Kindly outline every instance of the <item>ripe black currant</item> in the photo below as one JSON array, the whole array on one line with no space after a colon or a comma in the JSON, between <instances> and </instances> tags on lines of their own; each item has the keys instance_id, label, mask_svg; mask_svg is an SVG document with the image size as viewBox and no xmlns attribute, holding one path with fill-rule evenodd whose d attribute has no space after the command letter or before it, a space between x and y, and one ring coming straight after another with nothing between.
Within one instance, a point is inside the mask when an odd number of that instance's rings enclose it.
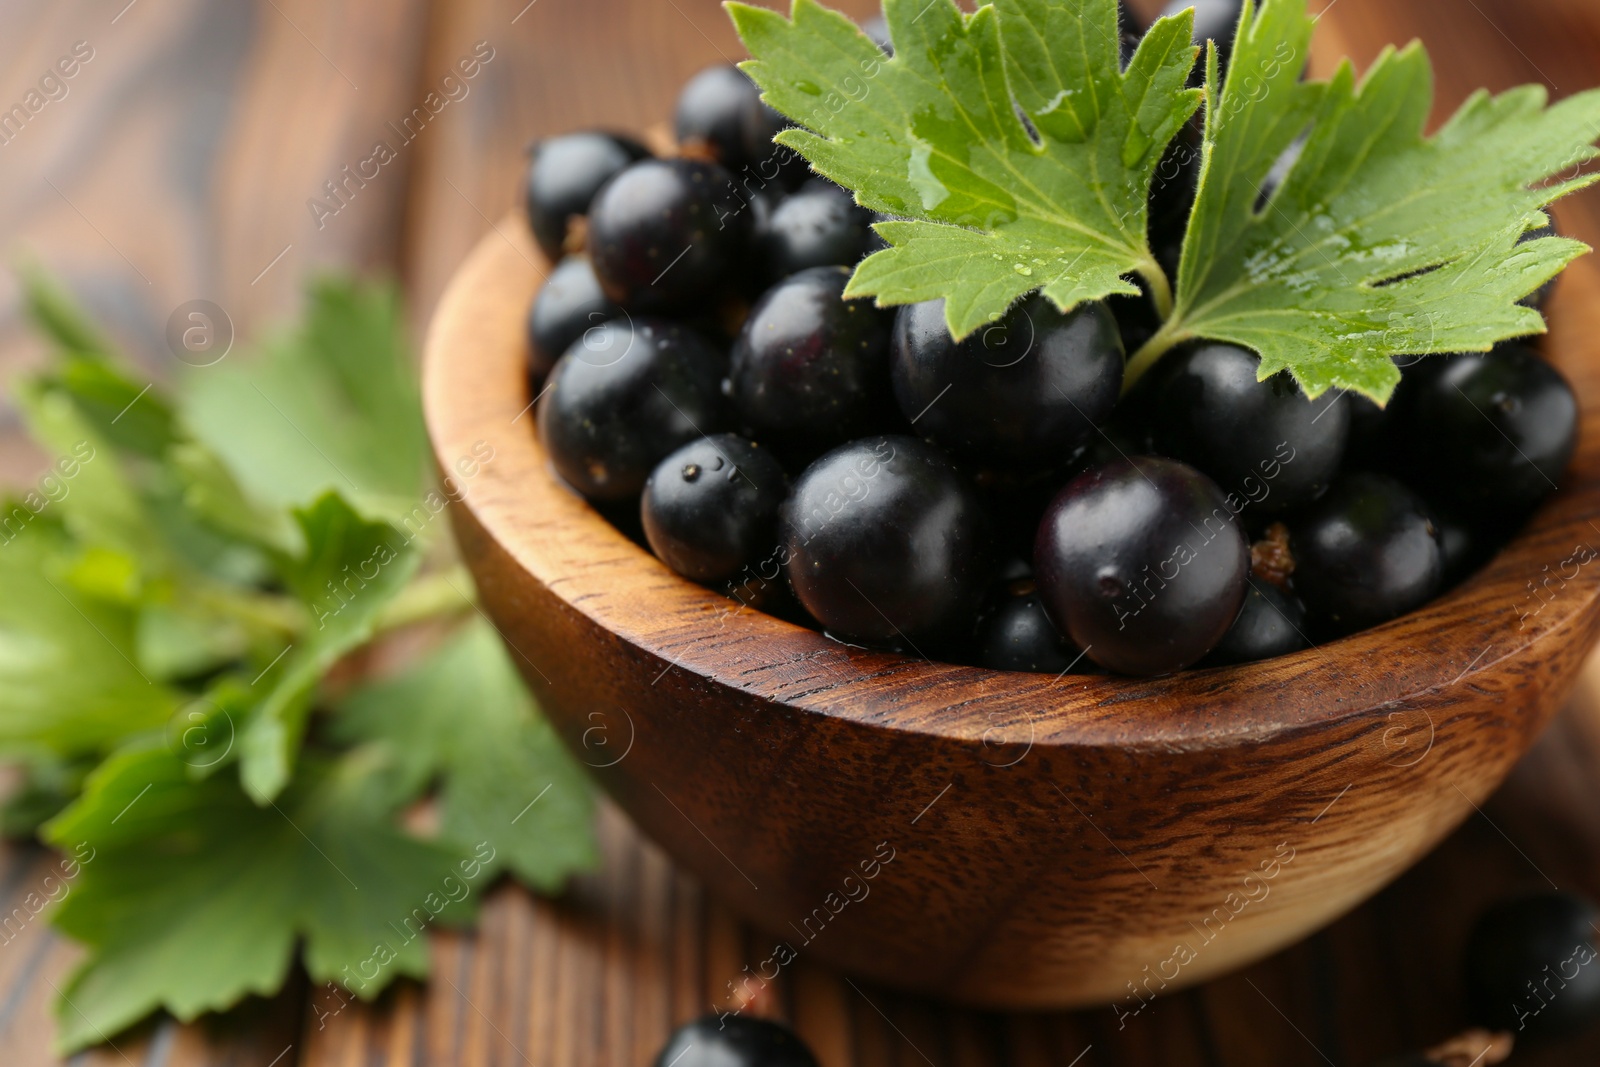
<instances>
[{"instance_id":1,"label":"ripe black currant","mask_svg":"<svg viewBox=\"0 0 1600 1067\"><path fill-rule=\"evenodd\" d=\"M970 625L989 581L991 566L989 525L976 493L937 448L910 436L887 435L852 441L825 454L803 472L780 513L780 531L791 586L803 606L831 633L848 640L915 651L918 641L934 640Z\"/></svg>"},{"instance_id":2,"label":"ripe black currant","mask_svg":"<svg viewBox=\"0 0 1600 1067\"><path fill-rule=\"evenodd\" d=\"M1483 914L1468 939L1464 974L1475 1021L1519 1034L1546 1036L1571 1032L1600 1018L1600 961L1597 957L1596 928L1600 913L1590 901L1569 893L1543 892L1502 901Z\"/></svg>"},{"instance_id":3,"label":"ripe black currant","mask_svg":"<svg viewBox=\"0 0 1600 1067\"><path fill-rule=\"evenodd\" d=\"M917 432L962 459L1044 468L1061 466L1096 434L1096 425L1109 416L1119 397L1123 378L1124 353L1115 318L1102 302L1088 302L1064 314L1037 293L1018 304L998 322L980 329L961 342L954 341L946 324L943 299L905 306L897 315L889 365L896 401Z\"/></svg>"},{"instance_id":4,"label":"ripe black currant","mask_svg":"<svg viewBox=\"0 0 1600 1067\"><path fill-rule=\"evenodd\" d=\"M1060 629L1094 661L1118 673L1151 676L1172 673L1198 662L1220 642L1240 612L1250 568L1249 545L1221 490L1200 472L1173 460L1138 457L1112 462L1079 475L1054 499L1039 529L1033 562L1042 601Z\"/></svg>"},{"instance_id":5,"label":"ripe black currant","mask_svg":"<svg viewBox=\"0 0 1600 1067\"><path fill-rule=\"evenodd\" d=\"M723 407L719 384L726 361L699 336L680 326L659 319L615 320L590 331L557 362L537 411L540 437L558 474L587 498L602 501L626 500L639 494L654 467L677 447L701 435L723 429Z\"/></svg>"},{"instance_id":6,"label":"ripe black currant","mask_svg":"<svg viewBox=\"0 0 1600 1067\"><path fill-rule=\"evenodd\" d=\"M1349 411L1334 391L1310 401L1286 371L1257 381L1258 356L1246 349L1223 343L1204 343L1167 356L1156 372L1150 417L1159 451L1194 465L1215 480L1226 492L1246 499L1257 512L1277 512L1311 501L1326 488L1341 464L1348 430Z\"/></svg>"},{"instance_id":7,"label":"ripe black currant","mask_svg":"<svg viewBox=\"0 0 1600 1067\"><path fill-rule=\"evenodd\" d=\"M530 348L529 379L536 393L554 364L585 332L621 315L621 309L604 295L587 256L567 256L551 272L531 306L528 322Z\"/></svg>"},{"instance_id":8,"label":"ripe black currant","mask_svg":"<svg viewBox=\"0 0 1600 1067\"><path fill-rule=\"evenodd\" d=\"M726 1014L706 1016L686 1024L675 1031L654 1061L654 1067L817 1067L817 1061L809 1049L791 1030L773 1021L741 1015Z\"/></svg>"},{"instance_id":9,"label":"ripe black currant","mask_svg":"<svg viewBox=\"0 0 1600 1067\"><path fill-rule=\"evenodd\" d=\"M586 215L597 192L609 179L632 163L651 155L645 147L630 138L605 132L591 131L552 137L538 143L533 149L525 182L525 202L531 229L543 253L554 262L562 255L570 221L575 217Z\"/></svg>"},{"instance_id":10,"label":"ripe black currant","mask_svg":"<svg viewBox=\"0 0 1600 1067\"><path fill-rule=\"evenodd\" d=\"M773 138L790 123L760 100L760 90L736 66L716 65L701 71L686 84L678 99L675 120L676 137L686 154L716 160L730 172L741 187L757 188L773 183L789 189L803 181L810 169L803 159L791 149L773 144Z\"/></svg>"},{"instance_id":11,"label":"ripe black currant","mask_svg":"<svg viewBox=\"0 0 1600 1067\"><path fill-rule=\"evenodd\" d=\"M896 425L889 383L888 352L892 313L874 307L870 300L845 300L842 295L851 272L843 267L817 267L792 275L768 291L754 306L733 347L726 389L752 436L789 455L809 459L835 444Z\"/></svg>"},{"instance_id":12,"label":"ripe black currant","mask_svg":"<svg viewBox=\"0 0 1600 1067\"><path fill-rule=\"evenodd\" d=\"M821 178L812 180L768 212L759 215L752 241L761 276L772 282L809 267L837 265L852 267L865 256L875 237L870 228L872 213L856 205L848 192L833 183Z\"/></svg>"},{"instance_id":13,"label":"ripe black currant","mask_svg":"<svg viewBox=\"0 0 1600 1067\"><path fill-rule=\"evenodd\" d=\"M678 313L708 301L737 270L745 250L751 218L747 200L736 191L729 173L716 164L691 159L643 160L618 173L596 196L589 215L588 245L594 269L607 297L631 311Z\"/></svg>"},{"instance_id":14,"label":"ripe black currant","mask_svg":"<svg viewBox=\"0 0 1600 1067\"><path fill-rule=\"evenodd\" d=\"M1442 581L1443 559L1436 527L1424 502L1399 482L1385 475L1361 472L1342 475L1325 495L1291 520L1291 546L1295 562L1294 583L1320 629L1330 634L1345 634L1379 624L1420 606L1437 594Z\"/></svg>"},{"instance_id":15,"label":"ripe black currant","mask_svg":"<svg viewBox=\"0 0 1600 1067\"><path fill-rule=\"evenodd\" d=\"M749 564L776 551L776 513L787 493L788 481L780 464L768 451L747 440L731 434L716 434L686 443L660 462L647 480L641 500L641 522L652 551L678 574L705 583L719 583L734 578Z\"/></svg>"},{"instance_id":16,"label":"ripe black currant","mask_svg":"<svg viewBox=\"0 0 1600 1067\"><path fill-rule=\"evenodd\" d=\"M1031 577L1006 583L989 610L980 620L975 636L977 665L992 669L1058 675L1076 666L1085 674L1092 665L1060 635L1046 612Z\"/></svg>"}]
</instances>

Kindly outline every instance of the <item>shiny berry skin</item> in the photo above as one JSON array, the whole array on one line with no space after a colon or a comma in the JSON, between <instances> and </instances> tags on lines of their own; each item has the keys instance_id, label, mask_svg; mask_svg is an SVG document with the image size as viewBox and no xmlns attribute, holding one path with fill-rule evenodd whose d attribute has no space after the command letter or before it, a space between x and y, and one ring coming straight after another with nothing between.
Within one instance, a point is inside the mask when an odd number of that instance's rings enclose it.
<instances>
[{"instance_id":1,"label":"shiny berry skin","mask_svg":"<svg viewBox=\"0 0 1600 1067\"><path fill-rule=\"evenodd\" d=\"M586 256L568 256L559 262L540 289L531 307L528 322L530 349L529 378L536 392L557 360L589 330L622 315L621 309L604 295Z\"/></svg>"},{"instance_id":2,"label":"shiny berry skin","mask_svg":"<svg viewBox=\"0 0 1600 1067\"><path fill-rule=\"evenodd\" d=\"M1168 675L1196 663L1221 641L1240 612L1250 571L1250 547L1221 490L1200 472L1173 460L1137 457L1120 459L1079 475L1056 496L1039 527L1033 565L1042 601L1059 628L1094 661L1117 673L1144 676Z\"/></svg>"},{"instance_id":3,"label":"shiny berry skin","mask_svg":"<svg viewBox=\"0 0 1600 1067\"><path fill-rule=\"evenodd\" d=\"M1572 390L1558 371L1521 345L1503 345L1488 353L1470 353L1430 358L1432 372L1421 376L1407 401L1408 457L1415 466L1417 484L1472 512L1522 512L1540 501L1558 485L1576 446L1578 409Z\"/></svg>"},{"instance_id":4,"label":"shiny berry skin","mask_svg":"<svg viewBox=\"0 0 1600 1067\"><path fill-rule=\"evenodd\" d=\"M773 282L806 268L835 265L852 267L866 255L874 236L870 228L872 213L856 205L848 191L824 179L813 179L758 220L752 243L763 276Z\"/></svg>"},{"instance_id":5,"label":"shiny berry skin","mask_svg":"<svg viewBox=\"0 0 1600 1067\"><path fill-rule=\"evenodd\" d=\"M991 569L989 525L977 494L938 449L913 437L886 434L850 442L823 455L802 474L780 512L780 533L791 586L802 605L831 634L849 641L916 651L916 642L936 639L969 627L987 587Z\"/></svg>"},{"instance_id":6,"label":"shiny berry skin","mask_svg":"<svg viewBox=\"0 0 1600 1067\"><path fill-rule=\"evenodd\" d=\"M724 432L688 442L661 461L645 484L641 501L641 521L652 551L676 573L699 582L718 583L733 578L747 565L776 551L776 514L788 491L788 480L779 462L766 450L745 439Z\"/></svg>"},{"instance_id":7,"label":"shiny berry skin","mask_svg":"<svg viewBox=\"0 0 1600 1067\"><path fill-rule=\"evenodd\" d=\"M1478 921L1467 942L1465 965L1467 992L1475 1022L1529 1036L1550 1036L1571 1033L1600 1019L1600 961L1597 957L1595 924L1600 923L1600 913L1590 901L1570 893L1544 892L1503 901L1490 908Z\"/></svg>"},{"instance_id":8,"label":"shiny berry skin","mask_svg":"<svg viewBox=\"0 0 1600 1067\"><path fill-rule=\"evenodd\" d=\"M590 331L557 362L538 408L539 436L558 474L584 496L597 501L620 501L638 495L655 466L680 445L723 427L723 407L719 384L724 365L722 357L695 333L675 324L656 319L616 320Z\"/></svg>"},{"instance_id":9,"label":"shiny berry skin","mask_svg":"<svg viewBox=\"0 0 1600 1067\"><path fill-rule=\"evenodd\" d=\"M569 134L548 138L538 143L533 150L525 182L525 204L531 228L538 245L552 262L560 258L572 217L586 215L596 194L609 179L632 163L650 156L648 149L628 137L596 131Z\"/></svg>"},{"instance_id":10,"label":"shiny berry skin","mask_svg":"<svg viewBox=\"0 0 1600 1067\"><path fill-rule=\"evenodd\" d=\"M1252 578L1239 614L1225 636L1204 661L1207 666L1254 662L1292 653L1307 647L1305 609L1299 600L1268 582Z\"/></svg>"},{"instance_id":11,"label":"shiny berry skin","mask_svg":"<svg viewBox=\"0 0 1600 1067\"><path fill-rule=\"evenodd\" d=\"M851 272L844 267L818 267L791 276L769 290L752 309L732 349L727 390L739 416L756 440L810 459L833 445L898 424L884 417L893 410L887 360L893 312L875 308L870 300L843 300L842 294Z\"/></svg>"},{"instance_id":12,"label":"shiny berry skin","mask_svg":"<svg viewBox=\"0 0 1600 1067\"><path fill-rule=\"evenodd\" d=\"M1444 560L1432 516L1424 502L1402 484L1386 475L1362 472L1342 475L1322 497L1290 521L1295 588L1306 603L1314 622L1331 634L1346 634L1374 626L1421 606L1440 591Z\"/></svg>"},{"instance_id":13,"label":"shiny berry skin","mask_svg":"<svg viewBox=\"0 0 1600 1067\"><path fill-rule=\"evenodd\" d=\"M1286 371L1257 381L1258 357L1247 349L1223 343L1205 343L1169 354L1155 372L1150 419L1160 452L1191 464L1209 475L1226 492L1247 500L1257 512L1277 512L1309 502L1324 491L1339 469L1348 433L1349 410L1332 390L1310 401Z\"/></svg>"},{"instance_id":14,"label":"shiny berry skin","mask_svg":"<svg viewBox=\"0 0 1600 1067\"><path fill-rule=\"evenodd\" d=\"M1058 632L1045 610L1032 579L1022 579L1009 584L987 614L980 620L975 636L975 664L989 669L1058 675L1076 666L1086 668L1090 665Z\"/></svg>"},{"instance_id":15,"label":"shiny berry skin","mask_svg":"<svg viewBox=\"0 0 1600 1067\"><path fill-rule=\"evenodd\" d=\"M815 1057L803 1042L788 1028L769 1020L731 1013L726 1015L709 1015L686 1024L673 1033L654 1062L654 1067L818 1067Z\"/></svg>"},{"instance_id":16,"label":"shiny berry skin","mask_svg":"<svg viewBox=\"0 0 1600 1067\"><path fill-rule=\"evenodd\" d=\"M1060 466L1096 434L1095 425L1109 416L1121 392L1125 356L1116 319L1102 302L1088 302L1064 315L1037 293L1012 308L999 322L981 328L959 343L951 339L942 299L904 306L897 313L889 369L897 403L918 433L962 459L1038 468Z\"/></svg>"},{"instance_id":17,"label":"shiny berry skin","mask_svg":"<svg viewBox=\"0 0 1600 1067\"><path fill-rule=\"evenodd\" d=\"M744 252L750 220L747 201L739 195L728 172L715 164L692 159L644 160L619 173L596 196L589 214L588 246L594 269L607 297L631 311L664 311L674 313L707 300L736 272Z\"/></svg>"},{"instance_id":18,"label":"shiny berry skin","mask_svg":"<svg viewBox=\"0 0 1600 1067\"><path fill-rule=\"evenodd\" d=\"M675 116L675 136L687 155L703 155L717 161L736 176L742 186L759 187L772 181L783 187L794 187L810 173L807 163L793 150L773 144L773 138L790 123L760 100L760 91L743 72L730 65L714 65L696 74L683 88L677 102Z\"/></svg>"}]
</instances>

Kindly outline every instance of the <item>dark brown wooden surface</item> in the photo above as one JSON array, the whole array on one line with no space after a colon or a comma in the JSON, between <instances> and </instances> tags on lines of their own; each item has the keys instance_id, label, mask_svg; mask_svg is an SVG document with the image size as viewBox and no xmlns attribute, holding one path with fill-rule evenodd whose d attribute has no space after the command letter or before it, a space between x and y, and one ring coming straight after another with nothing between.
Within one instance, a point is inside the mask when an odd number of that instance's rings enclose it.
<instances>
[{"instance_id":1,"label":"dark brown wooden surface","mask_svg":"<svg viewBox=\"0 0 1600 1067\"><path fill-rule=\"evenodd\" d=\"M246 334L292 309L301 276L318 265L387 266L406 282L418 326L468 248L513 201L522 144L533 135L602 122L632 129L663 118L682 76L736 48L712 0L365 0L138 0L132 5L63 0L46 5L0 4L0 102L13 103L55 58L83 39L97 50L64 99L45 108L15 142L0 148L0 231L7 254L25 249L65 276L156 374L166 363L162 329L172 307L197 296L217 300ZM1600 701L1577 699L1491 803L1392 888L1324 932L1248 970L1160 1002L1120 1031L1109 1014L1005 1017L959 1012L846 981L801 959L760 1008L793 1020L829 1067L860 1065L1118 1064L1227 1065L1355 1064L1438 1039L1457 1024L1459 942L1473 912L1499 891L1550 885L1600 892ZM669 1027L709 1006L767 947L677 872L612 810L601 821L607 863L559 903L537 902L508 887L494 893L479 933L436 938L433 984L396 990L377 1007L322 1018L304 987L199 1028L157 1022L79 1062L157 1067L332 1065L645 1065ZM1558 94L1593 85L1600 69L1600 10L1587 0L1335 0L1320 28L1318 54L1368 60L1383 43L1423 36L1439 61L1441 102L1453 105L1469 88L1543 80ZM76 953L39 922L0 948L0 1065L49 1065L49 1006ZM338 215L319 231L305 203L405 113L480 38L497 50L483 78ZM42 879L43 856L13 848L0 854L0 900L8 912ZM9 371L37 357L16 316L13 282L0 276L0 365ZM1577 1064L1600 1060L1600 1033L1557 1048L1519 1052L1514 1064ZM1 415L0 472L25 482L38 466Z\"/></svg>"}]
</instances>

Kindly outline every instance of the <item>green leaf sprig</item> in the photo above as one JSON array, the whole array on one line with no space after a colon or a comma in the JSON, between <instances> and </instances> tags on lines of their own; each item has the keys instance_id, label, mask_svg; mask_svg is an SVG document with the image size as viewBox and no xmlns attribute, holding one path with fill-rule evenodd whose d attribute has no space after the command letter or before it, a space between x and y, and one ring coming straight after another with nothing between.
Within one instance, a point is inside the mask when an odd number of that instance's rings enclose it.
<instances>
[{"instance_id":1,"label":"green leaf sprig","mask_svg":"<svg viewBox=\"0 0 1600 1067\"><path fill-rule=\"evenodd\" d=\"M427 974L426 928L471 920L481 891L503 871L544 892L595 862L589 789L515 675L496 632L472 610L470 581L453 558L439 515L445 499L428 478L426 440L398 302L390 288L329 280L313 286L304 324L256 354L193 370L174 396L138 377L58 289L34 275L26 279L29 311L56 351L46 370L20 383L15 396L36 441L57 460L35 488L0 506L0 760L22 768L23 784L0 811L5 833L36 836L75 857L75 878L53 921L90 951L63 989L57 1011L62 1052L98 1043L160 1008L184 1020L280 989L298 957L314 980L369 1000L397 977ZM328 676L343 659L394 629L426 620L447 628L435 650L398 676L332 686ZM413 833L400 816L425 800L438 811L436 832Z\"/></svg>"},{"instance_id":2,"label":"green leaf sprig","mask_svg":"<svg viewBox=\"0 0 1600 1067\"><path fill-rule=\"evenodd\" d=\"M1432 71L1421 44L1386 50L1359 81L1347 60L1327 82L1304 79L1313 25L1304 0L1247 0L1225 80L1213 44L1206 53L1204 91L1190 88L1192 12L1157 20L1123 68L1114 0L996 0L967 15L950 0L885 0L884 9L896 51L888 58L845 17L810 0L794 0L790 17L738 3L725 5L753 58L744 65L770 104L798 124L778 137L869 208L898 217L875 227L891 246L860 263L846 292L888 305L943 298L951 334L959 339L999 317L1021 296L1039 290L1060 309L1117 294L1147 294L1162 325L1128 363L1127 388L1172 347L1198 338L1233 342L1258 352L1262 379L1286 369L1312 398L1331 388L1354 390L1384 404L1400 378L1395 356L1487 350L1500 341L1544 331L1543 318L1521 302L1588 248L1575 240L1524 235L1548 222L1544 208L1600 176L1582 173L1600 133L1600 91L1581 92L1550 107L1540 86L1473 95L1431 138L1423 132L1432 103ZM1175 279L1167 276L1149 242L1147 202L1162 154L1204 102L1199 182ZM1292 158L1292 167L1264 199L1269 173Z\"/></svg>"}]
</instances>

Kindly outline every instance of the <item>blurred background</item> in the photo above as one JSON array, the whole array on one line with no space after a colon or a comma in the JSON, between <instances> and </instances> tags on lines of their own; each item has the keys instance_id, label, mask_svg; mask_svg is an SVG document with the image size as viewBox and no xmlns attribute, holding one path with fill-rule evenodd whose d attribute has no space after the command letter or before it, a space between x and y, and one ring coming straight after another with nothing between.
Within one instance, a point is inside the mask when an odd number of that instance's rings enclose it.
<instances>
[{"instance_id":1,"label":"blurred background","mask_svg":"<svg viewBox=\"0 0 1600 1067\"><path fill-rule=\"evenodd\" d=\"M716 0L13 0L0 5L0 249L55 274L156 378L177 368L166 334L174 311L191 300L212 300L242 340L294 315L309 274L348 269L396 277L407 297L415 337L456 265L485 233L523 225L513 213L528 142L545 134L596 126L636 132L667 119L679 85L702 66L743 56ZM859 989L802 961L762 1009L793 1020L829 1067L851 1064L1359 1064L1442 1039L1459 1024L1455 979L1460 940L1475 911L1498 891L1558 885L1600 892L1600 707L1587 687L1495 801L1414 872L1334 928L1244 973L1162 1001L1137 1030L1122 1034L1110 1013L1014 1019L944 1010L883 991ZM370 1009L321 1018L303 986L200 1027L160 1023L73 1062L134 1067L517 1064L557 1067L648 1064L669 1026L716 1003L760 939L718 908L609 809L601 815L606 867L555 905L506 887L491 898L479 933L435 937L435 983L405 986ZM1422 37L1436 59L1441 112L1475 88L1542 82L1558 97L1600 82L1600 4L1579 0L1312 0L1325 11L1314 48L1322 71L1343 54L1365 65L1384 44ZM40 923L0 948L0 1066L50 1066L48 1005L75 952ZM42 353L19 314L16 278L0 270L0 381L35 363ZM0 485L28 484L45 462L25 444L13 410L0 400ZM0 910L25 891L42 855L0 845ZM1515 1064L1597 1062L1600 1038L1517 1055ZM1595 243L1596 199L1589 195L1558 211L1566 231ZM42 108L13 111L69 55L77 72L48 84ZM382 140L396 151L371 180L348 177ZM471 55L483 69L448 98L441 79ZM872 0L832 0L860 19L876 11ZM1552 315L1582 314L1558 292Z\"/></svg>"}]
</instances>

